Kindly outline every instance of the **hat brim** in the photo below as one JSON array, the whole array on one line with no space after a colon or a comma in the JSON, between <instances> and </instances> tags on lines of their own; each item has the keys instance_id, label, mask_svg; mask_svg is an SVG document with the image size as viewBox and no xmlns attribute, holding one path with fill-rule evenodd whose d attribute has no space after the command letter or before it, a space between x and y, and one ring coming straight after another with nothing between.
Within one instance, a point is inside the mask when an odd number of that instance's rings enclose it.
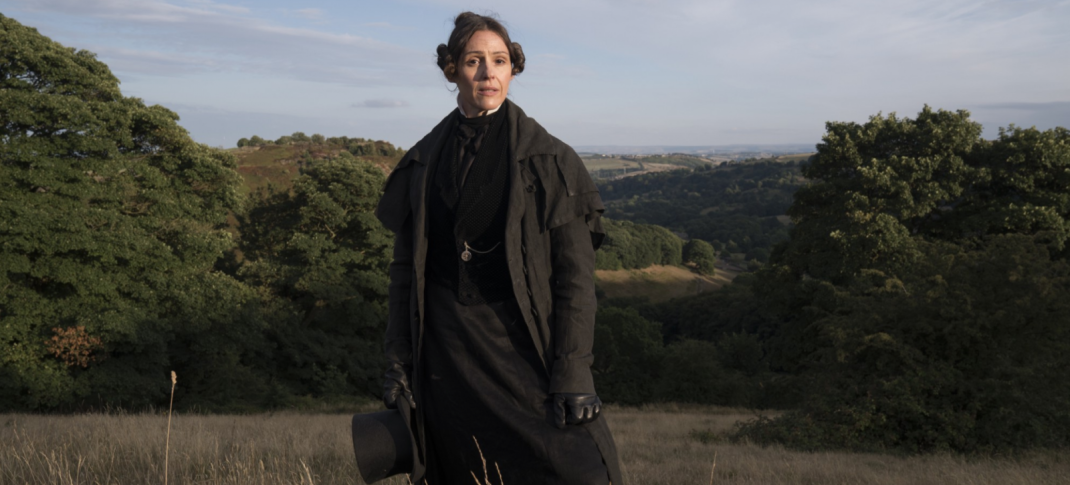
<instances>
[{"instance_id":1,"label":"hat brim","mask_svg":"<svg viewBox=\"0 0 1070 485\"><path fill-rule=\"evenodd\" d=\"M369 484L397 474L411 472L413 467L413 451L411 435L398 409L379 412L354 415L352 419L352 439L359 472L365 483Z\"/></svg>"}]
</instances>

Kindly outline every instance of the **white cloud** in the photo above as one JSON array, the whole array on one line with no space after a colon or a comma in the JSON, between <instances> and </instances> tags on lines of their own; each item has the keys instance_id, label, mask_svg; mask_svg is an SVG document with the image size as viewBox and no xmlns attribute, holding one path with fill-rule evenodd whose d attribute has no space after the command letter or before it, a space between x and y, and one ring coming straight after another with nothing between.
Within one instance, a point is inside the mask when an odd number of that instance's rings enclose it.
<instances>
[{"instance_id":1,"label":"white cloud","mask_svg":"<svg viewBox=\"0 0 1070 485\"><path fill-rule=\"evenodd\" d=\"M206 8L214 9L226 12L235 13L249 13L250 9L246 7L216 3L209 0L186 0L190 3L202 6Z\"/></svg>"},{"instance_id":2,"label":"white cloud","mask_svg":"<svg viewBox=\"0 0 1070 485\"><path fill-rule=\"evenodd\" d=\"M428 70L423 56L411 49L347 32L342 33L287 26L245 13L239 8L206 1L188 2L184 5L157 0L21 0L27 10L93 19L109 35L94 45L104 61L115 66L115 70L167 76L221 69L321 82L350 84L358 86L393 85L402 82L418 84L429 77L415 74ZM308 16L320 11L316 9L302 9Z\"/></svg>"},{"instance_id":3,"label":"white cloud","mask_svg":"<svg viewBox=\"0 0 1070 485\"><path fill-rule=\"evenodd\" d=\"M49 20L33 25L57 39L98 53L124 81L124 90L149 99L219 105L237 111L255 111L268 100L281 115L334 116L333 122L358 120L364 128L398 139L415 139L454 105L453 95L432 61L433 47L448 38L451 16L461 11L497 12L528 55L527 70L512 83L509 95L558 136L572 143L687 144L816 142L826 121L861 121L878 112L914 115L926 103L939 109L970 109L985 125L1066 126L1070 115L1070 67L1065 54L1070 48L1070 0L815 0L811 2L775 0L543 0L537 3L482 0L425 0L356 7L340 2L253 2L249 0L6 0L32 18ZM210 116L198 114L197 123L217 124ZM397 124L387 133L384 120ZM193 129L195 133L214 133L213 129Z\"/></svg>"}]
</instances>

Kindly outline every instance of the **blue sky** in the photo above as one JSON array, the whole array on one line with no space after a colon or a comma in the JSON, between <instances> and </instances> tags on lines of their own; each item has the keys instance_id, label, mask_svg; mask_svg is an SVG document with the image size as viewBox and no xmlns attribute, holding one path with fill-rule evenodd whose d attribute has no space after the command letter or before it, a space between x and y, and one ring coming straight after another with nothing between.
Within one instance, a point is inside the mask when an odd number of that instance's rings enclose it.
<instances>
[{"instance_id":1,"label":"blue sky","mask_svg":"<svg viewBox=\"0 0 1070 485\"><path fill-rule=\"evenodd\" d=\"M66 45L95 52L121 80L124 94L175 110L196 141L229 148L242 136L276 137L296 131L383 139L408 148L455 106L455 96L434 63L435 46L447 40L455 14L463 10L499 14L528 55L527 70L511 84L510 97L557 136L572 145L697 145L818 143L826 121L862 121L879 112L912 117L926 104L943 109L968 109L992 137L999 126L1070 126L1070 0L995 0L991 1L929 0L697 1L683 0L397 1L107 0L0 0L0 12Z\"/></svg>"}]
</instances>

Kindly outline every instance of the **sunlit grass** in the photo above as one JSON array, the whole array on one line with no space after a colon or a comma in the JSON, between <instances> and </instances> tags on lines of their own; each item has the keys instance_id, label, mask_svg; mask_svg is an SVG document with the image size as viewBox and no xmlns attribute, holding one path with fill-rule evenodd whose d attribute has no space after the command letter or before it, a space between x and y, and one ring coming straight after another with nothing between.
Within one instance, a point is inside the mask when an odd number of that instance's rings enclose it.
<instances>
[{"instance_id":1,"label":"sunlit grass","mask_svg":"<svg viewBox=\"0 0 1070 485\"><path fill-rule=\"evenodd\" d=\"M752 413L742 410L693 406L662 405L639 408L607 407L605 413L615 437L626 479L631 484L709 484L712 467L714 484L942 484L1064 484L1070 476L1070 451L1030 452L1014 458L992 458L939 455L911 457L847 453L807 453L728 442L725 437L737 421L754 418ZM175 413L171 428L170 483L179 484L360 484L350 437L350 414L189 415ZM167 416L163 414L95 414L70 416L0 415L0 484L129 484L162 483ZM381 482L390 485L408 483L404 475ZM496 483L496 473L488 463L490 481Z\"/></svg>"}]
</instances>

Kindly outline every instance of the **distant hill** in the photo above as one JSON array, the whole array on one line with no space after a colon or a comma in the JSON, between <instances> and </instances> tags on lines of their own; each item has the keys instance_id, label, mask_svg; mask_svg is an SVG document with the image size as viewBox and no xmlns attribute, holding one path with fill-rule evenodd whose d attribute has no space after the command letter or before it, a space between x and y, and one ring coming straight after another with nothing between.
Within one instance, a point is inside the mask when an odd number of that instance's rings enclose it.
<instances>
[{"instance_id":1,"label":"distant hill","mask_svg":"<svg viewBox=\"0 0 1070 485\"><path fill-rule=\"evenodd\" d=\"M743 253L746 260L766 261L774 244L787 239L789 220L783 216L792 202L795 191L807 181L799 173L799 161L809 158L809 154L792 154L784 157L725 163L720 165L645 174L616 180L599 180L597 184L607 207L606 216L615 219L663 226L673 231L712 243L718 252Z\"/></svg>"},{"instance_id":2,"label":"distant hill","mask_svg":"<svg viewBox=\"0 0 1070 485\"><path fill-rule=\"evenodd\" d=\"M634 176L645 173L660 172L684 168L698 168L716 165L730 161L728 157L703 156L680 153L675 153L652 155L617 155L584 153L581 157L591 176L596 179L616 179Z\"/></svg>"},{"instance_id":3,"label":"distant hill","mask_svg":"<svg viewBox=\"0 0 1070 485\"><path fill-rule=\"evenodd\" d=\"M682 154L704 156L721 156L732 159L739 160L747 158L766 158L786 154L814 152L815 144L733 144L731 145L685 146L640 146L598 145L574 146L575 150L581 154L644 155L655 155Z\"/></svg>"},{"instance_id":4,"label":"distant hill","mask_svg":"<svg viewBox=\"0 0 1070 485\"><path fill-rule=\"evenodd\" d=\"M346 152L379 166L388 173L404 153L402 149L384 141L373 141L360 138L337 137L324 139L320 141L289 142L285 144L267 143L256 146L248 145L228 150L237 157L238 171L243 176L245 189L250 192L262 187L273 185L280 188L289 188L298 175L302 166L314 160L336 157Z\"/></svg>"}]
</instances>

